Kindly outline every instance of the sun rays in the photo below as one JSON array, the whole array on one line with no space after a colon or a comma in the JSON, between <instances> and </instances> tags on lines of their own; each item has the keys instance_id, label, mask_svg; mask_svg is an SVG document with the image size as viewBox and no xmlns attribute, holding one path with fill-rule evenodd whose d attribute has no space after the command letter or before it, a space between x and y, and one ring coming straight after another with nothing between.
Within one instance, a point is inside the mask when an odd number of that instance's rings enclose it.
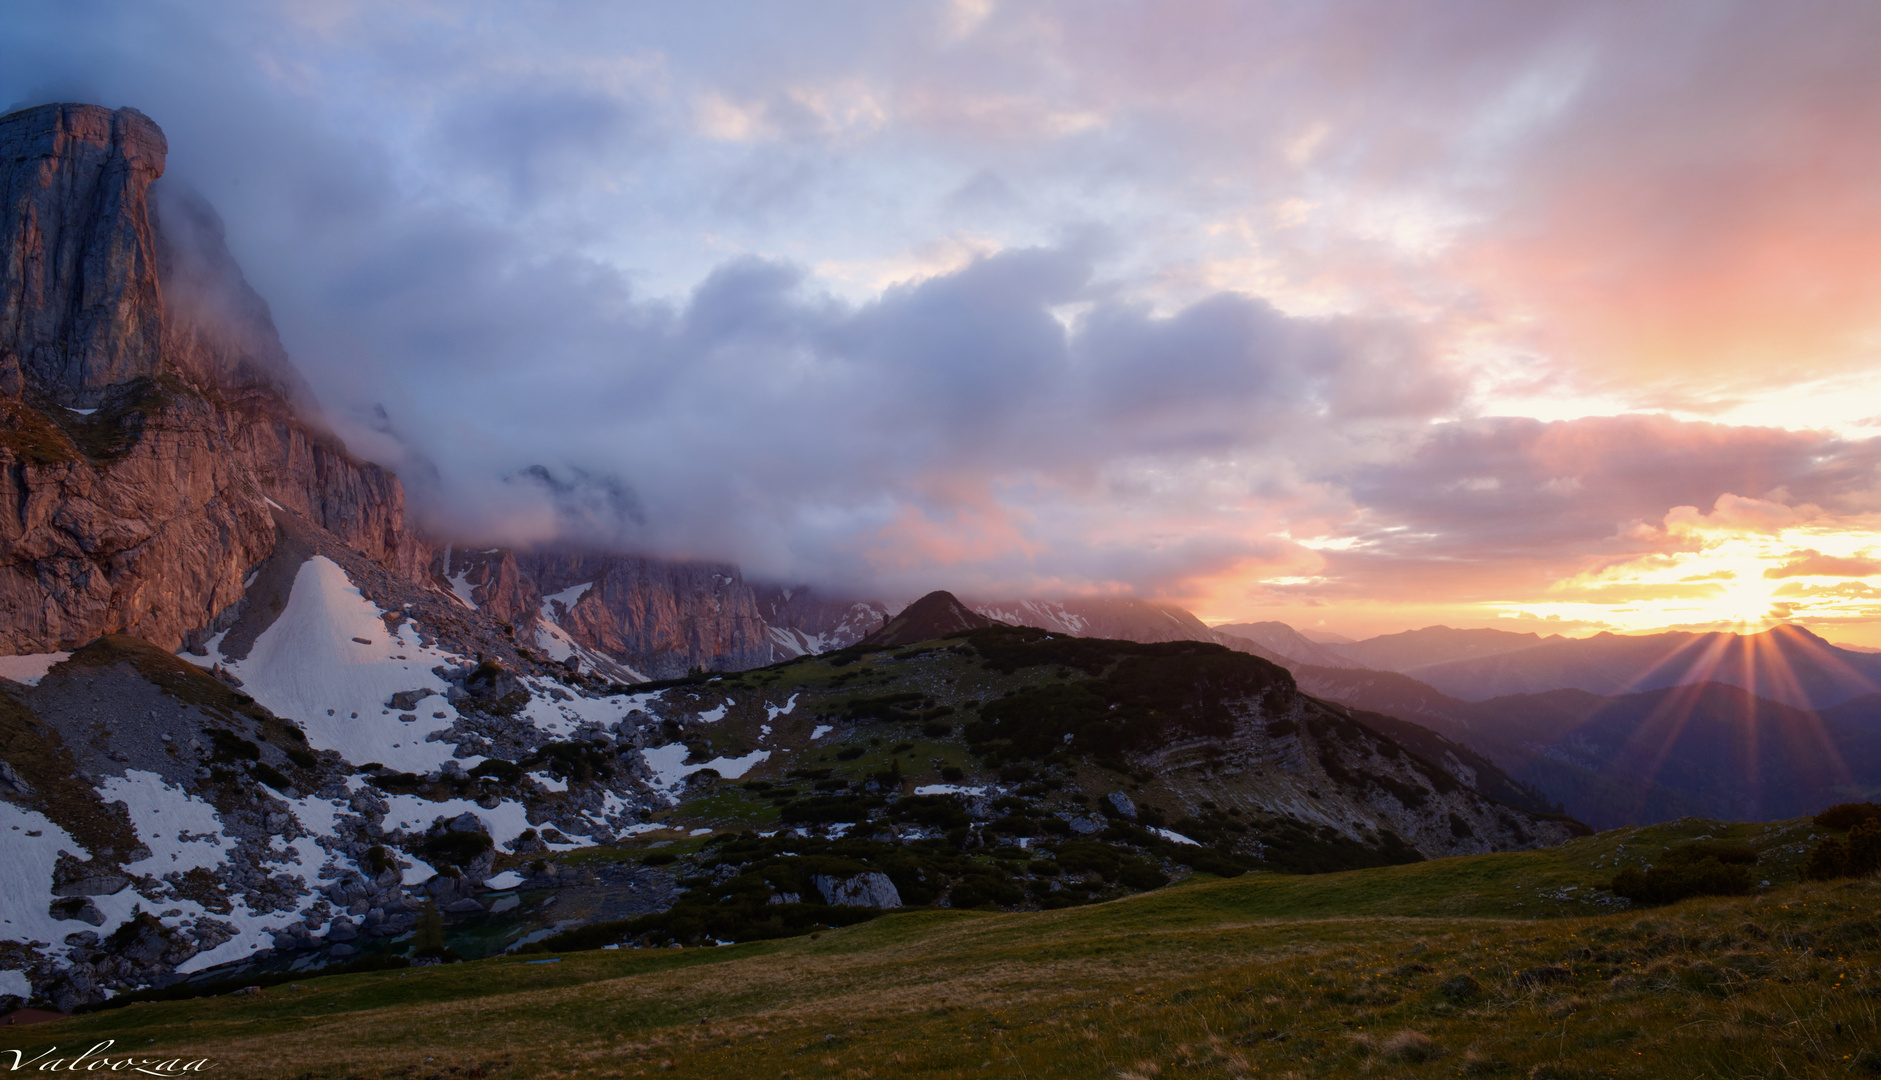
<instances>
[{"instance_id":1,"label":"sun rays","mask_svg":"<svg viewBox=\"0 0 1881 1080\"><path fill-rule=\"evenodd\" d=\"M1491 604L1505 616L1564 620L1623 633L1673 629L1756 631L1791 622L1827 627L1881 619L1881 522L1829 518L1769 502L1724 496L1709 516L1683 506L1668 513L1662 526L1640 525L1630 535L1655 547L1647 554L1593 568L1554 584L1545 600Z\"/></svg>"}]
</instances>

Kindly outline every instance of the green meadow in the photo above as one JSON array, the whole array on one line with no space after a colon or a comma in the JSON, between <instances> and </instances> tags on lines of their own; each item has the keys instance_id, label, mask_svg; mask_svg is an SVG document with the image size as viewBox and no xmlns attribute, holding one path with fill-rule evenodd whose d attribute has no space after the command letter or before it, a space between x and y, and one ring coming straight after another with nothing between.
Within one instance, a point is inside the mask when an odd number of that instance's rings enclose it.
<instances>
[{"instance_id":1,"label":"green meadow","mask_svg":"<svg viewBox=\"0 0 1881 1080\"><path fill-rule=\"evenodd\" d=\"M1832 1077L1881 1075L1881 885L1873 880L1799 884L1794 869L1820 830L1803 821L1749 826L1690 821L1599 834L1548 850L1465 857L1327 875L1196 878L1106 904L1035 913L918 911L789 940L710 948L592 951L314 978L249 994L140 1004L0 1033L0 1047L73 1053L102 1039L150 1056L212 1058L219 1076L290 1077L1119 1077ZM1751 895L1632 910L1596 887L1622 866L1648 864L1669 846L1707 836L1751 843L1771 884Z\"/></svg>"}]
</instances>

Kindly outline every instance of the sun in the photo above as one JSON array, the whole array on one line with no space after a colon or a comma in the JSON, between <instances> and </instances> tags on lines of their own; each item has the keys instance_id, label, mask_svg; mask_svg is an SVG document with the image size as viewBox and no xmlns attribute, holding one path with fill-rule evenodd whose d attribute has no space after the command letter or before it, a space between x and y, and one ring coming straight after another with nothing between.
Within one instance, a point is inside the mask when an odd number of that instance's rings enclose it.
<instances>
[{"instance_id":1,"label":"sun","mask_svg":"<svg viewBox=\"0 0 1881 1080\"><path fill-rule=\"evenodd\" d=\"M1677 629L1756 631L1787 622L1833 625L1881 621L1881 523L1793 523L1715 514L1710 517L1674 511L1658 535L1660 550L1611 565L1595 568L1554 584L1545 599L1492 605L1510 617L1570 620L1623 632Z\"/></svg>"}]
</instances>

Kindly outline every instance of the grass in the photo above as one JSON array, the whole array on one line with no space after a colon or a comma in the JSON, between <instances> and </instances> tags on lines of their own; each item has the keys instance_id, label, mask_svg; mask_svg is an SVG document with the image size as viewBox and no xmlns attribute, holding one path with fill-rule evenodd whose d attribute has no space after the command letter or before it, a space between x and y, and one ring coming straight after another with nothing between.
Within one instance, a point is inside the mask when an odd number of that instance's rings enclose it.
<instances>
[{"instance_id":1,"label":"grass","mask_svg":"<svg viewBox=\"0 0 1881 1080\"><path fill-rule=\"evenodd\" d=\"M1566 1077L1864 1076L1880 1072L1881 883L1795 884L1793 866L1813 831L1806 821L1741 827L1690 821L1592 836L1554 849L1451 859L1326 875L1200 879L1103 905L1021 914L919 910L809 937L720 948L591 951L540 965L513 956L444 967L328 977L248 996L146 1004L0 1034L0 1047L78 1049L104 1037L141 1052L212 1057L224 1075L335 1078L506 1076L1024 1077L1457 1076ZM1650 910L1619 910L1577 897L1617 867L1652 861L1668 846L1724 833L1761 851L1757 872L1782 881L1750 897L1696 900Z\"/></svg>"}]
</instances>

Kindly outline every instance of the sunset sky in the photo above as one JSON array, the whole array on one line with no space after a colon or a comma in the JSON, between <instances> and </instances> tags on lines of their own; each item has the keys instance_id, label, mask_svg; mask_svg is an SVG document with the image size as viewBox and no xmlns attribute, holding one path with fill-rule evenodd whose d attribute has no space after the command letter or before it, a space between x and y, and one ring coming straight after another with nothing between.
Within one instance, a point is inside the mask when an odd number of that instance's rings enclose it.
<instances>
[{"instance_id":1,"label":"sunset sky","mask_svg":"<svg viewBox=\"0 0 1881 1080\"><path fill-rule=\"evenodd\" d=\"M0 16L0 105L76 99L141 108L169 135L169 177L207 194L296 359L354 450L398 469L432 529L481 542L569 541L739 561L748 576L899 599L939 586L976 597L1130 593L1184 604L1211 622L1269 619L1357 637L1436 623L1572 633L1804 623L1832 640L1881 645L1881 12L1875 3L906 2L804 3L138 3L10 3ZM517 475L538 463L561 494Z\"/></svg>"}]
</instances>

